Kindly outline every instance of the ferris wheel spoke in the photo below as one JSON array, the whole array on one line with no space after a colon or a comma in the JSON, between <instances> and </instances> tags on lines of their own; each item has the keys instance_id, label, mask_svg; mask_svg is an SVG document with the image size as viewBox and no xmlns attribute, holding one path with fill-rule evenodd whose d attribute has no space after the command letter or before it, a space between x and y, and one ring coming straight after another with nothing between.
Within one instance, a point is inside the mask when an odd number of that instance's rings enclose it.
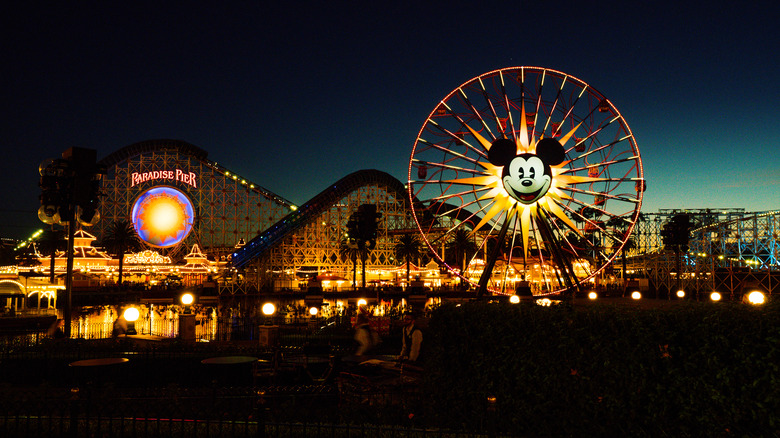
<instances>
[{"instance_id":1,"label":"ferris wheel spoke","mask_svg":"<svg viewBox=\"0 0 780 438\"><path fill-rule=\"evenodd\" d=\"M441 126L433 120L429 119L430 124L441 132L449 137L451 141L465 145L469 149L476 153L484 158L488 158L487 157L486 153L482 150L476 148L463 138L454 133L447 129ZM463 127L466 123L461 121ZM452 151L448 151L449 154ZM455 117L460 118L456 116Z\"/></svg>"},{"instance_id":2,"label":"ferris wheel spoke","mask_svg":"<svg viewBox=\"0 0 780 438\"><path fill-rule=\"evenodd\" d=\"M489 173L485 171L481 171L476 169L471 169L463 167L436 162L424 161L415 159L413 162L422 165L444 169L457 171L475 175L485 176L487 177L494 176Z\"/></svg>"},{"instance_id":3,"label":"ferris wheel spoke","mask_svg":"<svg viewBox=\"0 0 780 438\"><path fill-rule=\"evenodd\" d=\"M552 117L556 110L562 92L565 86L568 77L565 75L562 81L556 92L555 98L547 114L546 120L542 132L547 132L547 128L551 126ZM551 128L552 130L551 137L554 137L559 128Z\"/></svg>"},{"instance_id":4,"label":"ferris wheel spoke","mask_svg":"<svg viewBox=\"0 0 780 438\"><path fill-rule=\"evenodd\" d=\"M582 87L580 92L575 99L570 105L569 103L569 108L566 113L563 117L561 123L561 127L565 121L569 119L577 105L578 102L581 97L585 93L588 88L588 86L586 85Z\"/></svg>"},{"instance_id":5,"label":"ferris wheel spoke","mask_svg":"<svg viewBox=\"0 0 780 438\"><path fill-rule=\"evenodd\" d=\"M476 218L479 214L490 206L490 204L483 206L476 211L472 212L464 209L476 203L476 201L474 201L458 206L453 206L453 208L449 210L442 212L437 212L436 216L440 218L444 216L452 216L455 212L466 211L470 214L466 218L458 219L463 223L469 223L472 219ZM458 224L453 227L453 229L461 226ZM456 213L455 216L459 216ZM444 204L447 205L452 205L450 204Z\"/></svg>"},{"instance_id":6,"label":"ferris wheel spoke","mask_svg":"<svg viewBox=\"0 0 780 438\"><path fill-rule=\"evenodd\" d=\"M543 71L540 82L537 89L537 93L536 100L534 116L531 132L530 134L532 138L536 136L536 127L543 96L543 89L547 71Z\"/></svg>"},{"instance_id":7,"label":"ferris wheel spoke","mask_svg":"<svg viewBox=\"0 0 780 438\"><path fill-rule=\"evenodd\" d=\"M612 165L623 163L631 161L635 161L639 159L639 156L628 157L623 159L608 161L601 162L594 164L580 167L576 168L572 168L568 169L567 173L586 170L591 169L606 168Z\"/></svg>"},{"instance_id":8,"label":"ferris wheel spoke","mask_svg":"<svg viewBox=\"0 0 780 438\"><path fill-rule=\"evenodd\" d=\"M578 222L582 222L586 224L586 229L589 224L593 229L601 231L605 231L605 228L599 226L598 221L593 221L578 211L567 206L564 208L571 213L570 214L576 215L579 219ZM604 214L604 210L597 209L593 209L592 205L579 202L575 200L575 201L584 208L588 208L597 213Z\"/></svg>"},{"instance_id":9,"label":"ferris wheel spoke","mask_svg":"<svg viewBox=\"0 0 780 438\"><path fill-rule=\"evenodd\" d=\"M479 188L475 188L471 190L468 190L457 193L449 194L443 194L443 195L430 198L430 200L435 201L445 200L453 198L461 198L468 195L472 195L476 196L477 193L488 191L493 189L486 187L481 187Z\"/></svg>"},{"instance_id":10,"label":"ferris wheel spoke","mask_svg":"<svg viewBox=\"0 0 780 438\"><path fill-rule=\"evenodd\" d=\"M510 132L514 132L514 124L509 100L509 96L507 95L503 72L499 73L500 81L500 88L503 99L504 107L507 112L507 124ZM505 127L504 131L507 129Z\"/></svg>"},{"instance_id":11,"label":"ferris wheel spoke","mask_svg":"<svg viewBox=\"0 0 780 438\"><path fill-rule=\"evenodd\" d=\"M605 198L605 200L614 200L624 202L634 203L635 204L639 202L639 199L618 195L614 195L607 193L580 189L575 187L570 186L562 190L571 192L594 196L601 196Z\"/></svg>"},{"instance_id":12,"label":"ferris wheel spoke","mask_svg":"<svg viewBox=\"0 0 780 438\"><path fill-rule=\"evenodd\" d=\"M438 144L432 143L422 138L418 138L418 142L426 145L433 149L436 149L446 153L454 156L463 160L476 165L481 165L478 160L474 159L456 151L454 151L443 146Z\"/></svg>"},{"instance_id":13,"label":"ferris wheel spoke","mask_svg":"<svg viewBox=\"0 0 780 438\"><path fill-rule=\"evenodd\" d=\"M458 91L461 95L466 104L471 112L474 118L478 119L481 125L489 134L491 139L495 141L496 137L491 130L479 111L473 105L463 89L459 87ZM464 121L464 126L467 125Z\"/></svg>"},{"instance_id":14,"label":"ferris wheel spoke","mask_svg":"<svg viewBox=\"0 0 780 438\"><path fill-rule=\"evenodd\" d=\"M504 98L505 105L506 105L504 109L507 113L507 118L505 119L503 125L500 118L497 113L493 102L489 94L485 88L483 81L480 78L479 83L481 88L483 96L487 104L490 109L491 116L496 125L497 132L499 132L501 137L505 137L504 131L506 130L506 126L507 122L511 116L511 112L508 103L507 97L504 90L502 84L502 94ZM498 135L493 137L499 137Z\"/></svg>"},{"instance_id":15,"label":"ferris wheel spoke","mask_svg":"<svg viewBox=\"0 0 780 438\"><path fill-rule=\"evenodd\" d=\"M622 117L619 115L611 119L605 124L600 124L585 137L576 144L580 144L587 140L591 140L596 138L602 131L608 127L614 122L618 120L622 120ZM582 120L592 120L599 109L598 105L592 107L585 117L582 118Z\"/></svg>"},{"instance_id":16,"label":"ferris wheel spoke","mask_svg":"<svg viewBox=\"0 0 780 438\"><path fill-rule=\"evenodd\" d=\"M632 135L628 135L609 143L603 145L593 149L591 149L577 156L577 159L583 159L593 154L594 153L602 151L608 148L614 147L616 145L633 137Z\"/></svg>"}]
</instances>

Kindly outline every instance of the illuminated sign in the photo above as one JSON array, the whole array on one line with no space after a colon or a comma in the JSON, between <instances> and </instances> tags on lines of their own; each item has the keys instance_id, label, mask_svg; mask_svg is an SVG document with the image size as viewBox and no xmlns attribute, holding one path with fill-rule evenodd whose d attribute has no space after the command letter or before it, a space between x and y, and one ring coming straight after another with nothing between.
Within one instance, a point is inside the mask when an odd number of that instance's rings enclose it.
<instances>
[{"instance_id":1,"label":"illuminated sign","mask_svg":"<svg viewBox=\"0 0 780 438\"><path fill-rule=\"evenodd\" d=\"M131 187L144 182L152 180L174 180L191 186L197 188L196 175L194 172L186 172L180 169L176 169L174 170L151 171L147 172L133 172L131 175Z\"/></svg>"},{"instance_id":2,"label":"illuminated sign","mask_svg":"<svg viewBox=\"0 0 780 438\"><path fill-rule=\"evenodd\" d=\"M191 201L184 193L174 188L165 186L158 186L150 189L141 194L132 206L132 219L135 230L140 238L151 245L159 247L169 247L179 243L190 233L194 219L194 209Z\"/></svg>"}]
</instances>

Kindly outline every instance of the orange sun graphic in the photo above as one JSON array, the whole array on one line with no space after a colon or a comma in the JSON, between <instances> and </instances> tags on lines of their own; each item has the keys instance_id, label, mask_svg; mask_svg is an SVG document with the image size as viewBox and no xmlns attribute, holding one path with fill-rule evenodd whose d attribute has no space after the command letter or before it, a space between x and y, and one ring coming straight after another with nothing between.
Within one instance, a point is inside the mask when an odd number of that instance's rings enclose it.
<instances>
[{"instance_id":1,"label":"orange sun graphic","mask_svg":"<svg viewBox=\"0 0 780 438\"><path fill-rule=\"evenodd\" d=\"M498 214L507 212L507 218L519 217L520 229L522 235L524 251L527 257L529 236L533 224L539 217L541 209L554 215L561 220L572 230L581 235L582 233L566 214L560 206L563 201L570 198L561 189L570 184L596 181L600 178L571 175L567 174L570 170L564 167L570 162L566 161L551 167L552 178L549 188L541 198L529 205L520 202L508 193L502 182L502 173L503 167L480 161L476 163L484 169L484 176L462 178L446 181L450 183L481 186L487 192L478 199L491 199L489 206L482 219L471 232L472 236ZM537 140L529 136L526 126L532 121L528 120L524 123L520 123L520 132L516 140L517 154L534 153L537 145L541 139ZM486 150L490 150L492 142L466 124L466 128ZM564 145L568 142L580 125L578 124L560 139L560 143ZM524 103L520 114L526 114Z\"/></svg>"},{"instance_id":2,"label":"orange sun graphic","mask_svg":"<svg viewBox=\"0 0 780 438\"><path fill-rule=\"evenodd\" d=\"M193 210L191 202L181 191L168 187L156 187L144 193L136 202L133 209L133 220L136 231L143 240L152 245L160 247L166 247L174 245L182 241L190 231L192 226Z\"/></svg>"}]
</instances>

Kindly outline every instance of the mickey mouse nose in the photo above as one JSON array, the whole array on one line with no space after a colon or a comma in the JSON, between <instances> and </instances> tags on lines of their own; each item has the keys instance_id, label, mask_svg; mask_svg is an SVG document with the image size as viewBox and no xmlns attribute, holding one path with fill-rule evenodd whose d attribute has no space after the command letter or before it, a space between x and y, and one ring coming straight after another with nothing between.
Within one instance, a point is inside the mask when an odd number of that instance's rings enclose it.
<instances>
[{"instance_id":1,"label":"mickey mouse nose","mask_svg":"<svg viewBox=\"0 0 780 438\"><path fill-rule=\"evenodd\" d=\"M521 183L523 186L528 187L532 185L533 183L533 181L528 179L524 179L526 180L522 180Z\"/></svg>"}]
</instances>

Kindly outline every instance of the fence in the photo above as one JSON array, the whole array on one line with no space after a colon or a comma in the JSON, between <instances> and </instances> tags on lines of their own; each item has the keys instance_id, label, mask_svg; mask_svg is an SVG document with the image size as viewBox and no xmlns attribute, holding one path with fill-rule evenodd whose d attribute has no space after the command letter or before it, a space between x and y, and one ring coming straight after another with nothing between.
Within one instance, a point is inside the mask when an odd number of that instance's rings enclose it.
<instances>
[{"instance_id":1,"label":"fence","mask_svg":"<svg viewBox=\"0 0 780 438\"><path fill-rule=\"evenodd\" d=\"M213 341L258 340L258 326L268 324L278 325L283 333L292 336L303 336L319 331L325 324L325 320L318 318L286 318L282 317L274 318L239 316L225 316L217 317L206 314L195 314L196 321L195 334L197 340ZM114 325L114 318L111 313L105 312L98 314L80 316L71 322L71 337L82 339L107 339L112 337ZM169 338L175 338L179 336L179 313L170 312L170 314L156 315L149 313L131 324L138 334L146 334ZM351 327L349 317L331 318L330 323L331 332L334 326L344 332L350 331ZM387 321L385 321L383 335L387 332Z\"/></svg>"},{"instance_id":2,"label":"fence","mask_svg":"<svg viewBox=\"0 0 780 438\"><path fill-rule=\"evenodd\" d=\"M37 436L60 437L75 436L150 437L190 436L273 437L441 437L461 438L487 436L481 433L452 431L419 427L413 415L406 416L395 423L374 423L355 416L355 410L345 405L331 386L285 387L283 391L272 388L250 391L239 391L232 389L183 390L171 387L152 393L148 390L125 391L120 396L105 390L64 390L43 392L34 390L23 397L17 394L4 394L0 403L3 413L0 417L0 436L7 437Z\"/></svg>"}]
</instances>

